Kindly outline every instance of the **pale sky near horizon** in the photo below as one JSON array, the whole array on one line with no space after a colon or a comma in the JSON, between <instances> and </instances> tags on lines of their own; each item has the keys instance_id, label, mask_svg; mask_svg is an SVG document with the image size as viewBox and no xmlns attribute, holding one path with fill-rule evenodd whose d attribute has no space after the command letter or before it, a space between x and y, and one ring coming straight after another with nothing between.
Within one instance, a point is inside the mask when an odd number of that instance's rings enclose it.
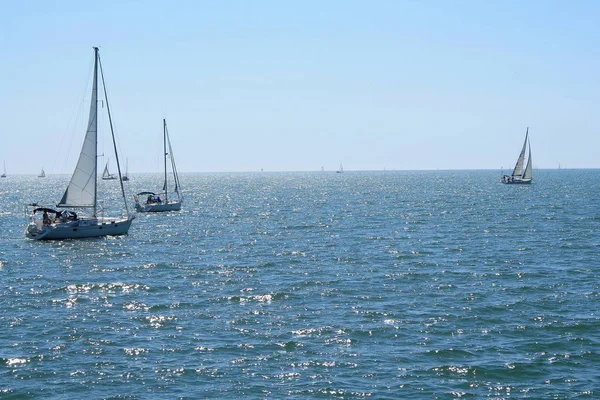
<instances>
[{"instance_id":1,"label":"pale sky near horizon","mask_svg":"<svg viewBox=\"0 0 600 400\"><path fill-rule=\"evenodd\" d=\"M101 2L59 1L4 2L0 27L0 162L5 160L8 173L37 174L43 164L47 173L72 173L85 132L94 46L99 46L122 162L127 158L130 172L159 172L162 118L166 118L179 171L184 172L241 171L287 171L336 170L342 161L346 170L509 169L513 166L529 126L534 168L599 168L600 86L600 1L476 0L372 1L107 1ZM110 150L101 138L102 153Z\"/></svg>"}]
</instances>

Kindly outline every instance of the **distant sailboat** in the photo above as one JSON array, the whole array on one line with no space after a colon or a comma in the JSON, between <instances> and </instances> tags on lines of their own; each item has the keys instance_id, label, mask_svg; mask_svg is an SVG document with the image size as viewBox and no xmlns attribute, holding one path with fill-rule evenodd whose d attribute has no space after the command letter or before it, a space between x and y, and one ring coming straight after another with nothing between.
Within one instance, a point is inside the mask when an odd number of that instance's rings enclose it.
<instances>
[{"instance_id":1,"label":"distant sailboat","mask_svg":"<svg viewBox=\"0 0 600 400\"><path fill-rule=\"evenodd\" d=\"M115 177L114 175L109 173L108 167L108 163L110 162L107 161L105 168L103 172L102 179L105 180L112 180L116 179L116 175Z\"/></svg>"},{"instance_id":2,"label":"distant sailboat","mask_svg":"<svg viewBox=\"0 0 600 400\"><path fill-rule=\"evenodd\" d=\"M532 181L532 165L531 148L529 142L528 133L528 129L527 127L525 140L521 151L513 171L511 175L503 175L501 182L507 184L530 184ZM527 147L529 147L528 157L527 162L525 169L523 169L524 160Z\"/></svg>"},{"instance_id":3,"label":"distant sailboat","mask_svg":"<svg viewBox=\"0 0 600 400\"><path fill-rule=\"evenodd\" d=\"M52 208L41 207L37 203L29 204L34 208L31 214L31 220L25 231L25 236L31 239L40 240L82 238L127 234L135 215L118 217L107 217L99 206L97 196L97 152L98 80L99 72L103 77L101 64L98 47L94 47L94 63L93 82L89 118L86 133L78 161L70 181L61 200L56 207L83 210L88 210L89 215L81 216L73 211L67 210L59 211ZM114 149L117 162L117 168L120 174L119 162L106 90L104 90ZM121 183L121 191L124 203L125 212L129 214L123 183ZM105 87L104 77L101 84ZM43 213L43 217L38 216Z\"/></svg>"},{"instance_id":4,"label":"distant sailboat","mask_svg":"<svg viewBox=\"0 0 600 400\"><path fill-rule=\"evenodd\" d=\"M122 181L129 181L128 172L128 158L126 161L126 169L125 173L122 177Z\"/></svg>"},{"instance_id":5,"label":"distant sailboat","mask_svg":"<svg viewBox=\"0 0 600 400\"><path fill-rule=\"evenodd\" d=\"M5 178L7 177L6 173L6 169L5 160L4 162L4 170L2 175L0 175L0 178Z\"/></svg>"},{"instance_id":6,"label":"distant sailboat","mask_svg":"<svg viewBox=\"0 0 600 400\"><path fill-rule=\"evenodd\" d=\"M340 163L340 167L339 168L336 172L337 173L343 173L344 171L342 163Z\"/></svg>"},{"instance_id":7,"label":"distant sailboat","mask_svg":"<svg viewBox=\"0 0 600 400\"><path fill-rule=\"evenodd\" d=\"M180 211L183 199L179 192L181 187L175 162L165 119L163 119L163 137L164 159L164 181L162 194L165 199L161 199L160 195L150 191L141 192L135 195L135 207L138 212L151 212ZM174 191L177 195L177 200L169 201L167 163L167 157L170 156L172 170L174 183Z\"/></svg>"},{"instance_id":8,"label":"distant sailboat","mask_svg":"<svg viewBox=\"0 0 600 400\"><path fill-rule=\"evenodd\" d=\"M38 176L40 178L45 178L46 175L43 166L40 173Z\"/></svg>"}]
</instances>

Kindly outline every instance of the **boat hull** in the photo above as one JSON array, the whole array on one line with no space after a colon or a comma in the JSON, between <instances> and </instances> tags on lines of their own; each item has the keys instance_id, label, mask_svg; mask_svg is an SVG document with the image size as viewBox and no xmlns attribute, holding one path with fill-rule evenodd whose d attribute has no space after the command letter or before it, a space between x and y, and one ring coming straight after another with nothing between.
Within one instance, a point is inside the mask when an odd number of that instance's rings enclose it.
<instances>
[{"instance_id":1,"label":"boat hull","mask_svg":"<svg viewBox=\"0 0 600 400\"><path fill-rule=\"evenodd\" d=\"M505 184L530 184L532 183L532 179L502 179L501 182Z\"/></svg>"},{"instance_id":2,"label":"boat hull","mask_svg":"<svg viewBox=\"0 0 600 400\"><path fill-rule=\"evenodd\" d=\"M160 212L177 211L181 211L181 200L176 202L163 203L147 204L141 204L137 201L135 205L136 211L141 212Z\"/></svg>"},{"instance_id":3,"label":"boat hull","mask_svg":"<svg viewBox=\"0 0 600 400\"><path fill-rule=\"evenodd\" d=\"M123 235L127 234L133 220L134 216L127 218L86 218L68 222L45 225L37 221L30 223L26 229L25 237L36 240L53 240L72 239L96 237Z\"/></svg>"}]
</instances>

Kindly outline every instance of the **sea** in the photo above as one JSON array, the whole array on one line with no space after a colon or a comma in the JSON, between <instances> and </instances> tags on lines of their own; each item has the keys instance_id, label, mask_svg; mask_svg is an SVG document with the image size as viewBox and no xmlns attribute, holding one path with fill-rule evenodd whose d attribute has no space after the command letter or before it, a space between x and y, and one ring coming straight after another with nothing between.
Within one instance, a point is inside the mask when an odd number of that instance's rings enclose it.
<instances>
[{"instance_id":1,"label":"sea","mask_svg":"<svg viewBox=\"0 0 600 400\"><path fill-rule=\"evenodd\" d=\"M537 170L532 185L503 185L498 171L397 171L190 173L180 175L184 202L181 212L137 215L127 236L57 241L35 241L24 238L27 203L57 204L70 178L65 175L12 175L0 180L0 399L307 399L600 399L600 169ZM129 212L133 212L133 193L161 188L163 179L157 174L130 174L131 180L124 183ZM106 215L120 214L123 204L118 181L99 182Z\"/></svg>"}]
</instances>

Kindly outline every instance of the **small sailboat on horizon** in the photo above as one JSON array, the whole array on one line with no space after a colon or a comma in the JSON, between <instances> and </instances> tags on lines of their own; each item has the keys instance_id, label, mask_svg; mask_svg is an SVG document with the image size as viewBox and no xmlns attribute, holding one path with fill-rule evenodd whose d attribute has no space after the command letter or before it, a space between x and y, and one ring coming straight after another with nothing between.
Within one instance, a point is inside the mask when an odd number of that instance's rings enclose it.
<instances>
[{"instance_id":1,"label":"small sailboat on horizon","mask_svg":"<svg viewBox=\"0 0 600 400\"><path fill-rule=\"evenodd\" d=\"M2 175L0 175L0 178L5 178L7 177L6 170L6 165L4 160L4 169Z\"/></svg>"},{"instance_id":2,"label":"small sailboat on horizon","mask_svg":"<svg viewBox=\"0 0 600 400\"><path fill-rule=\"evenodd\" d=\"M337 173L343 173L344 171L344 169L342 163L340 163L340 167L339 168L336 172Z\"/></svg>"},{"instance_id":3,"label":"small sailboat on horizon","mask_svg":"<svg viewBox=\"0 0 600 400\"><path fill-rule=\"evenodd\" d=\"M76 167L62 198L56 207L66 209L62 210L40 206L36 202L28 205L34 208L30 216L30 222L25 230L25 236L30 239L41 240L53 240L98 237L110 235L126 235L136 214L129 215L123 183L121 189L126 215L119 217L110 217L104 216L104 210L98 204L98 190L97 180L98 158L97 143L98 134L97 130L98 110L98 81L99 69L102 76L103 88L105 85L99 53L99 49L94 46L94 64L92 89L89 118L84 140ZM114 132L111 123L111 132L114 150L117 162L117 167L120 176L119 162ZM107 107L108 117L111 121L110 110L106 90L104 96ZM86 215L81 215L71 209L87 210Z\"/></svg>"},{"instance_id":4,"label":"small sailboat on horizon","mask_svg":"<svg viewBox=\"0 0 600 400\"><path fill-rule=\"evenodd\" d=\"M44 170L43 165L40 173L38 176L40 178L45 178L46 175Z\"/></svg>"},{"instance_id":5,"label":"small sailboat on horizon","mask_svg":"<svg viewBox=\"0 0 600 400\"><path fill-rule=\"evenodd\" d=\"M126 168L125 173L122 177L122 181L128 181L130 180L128 176L128 159L126 159Z\"/></svg>"},{"instance_id":6,"label":"small sailboat on horizon","mask_svg":"<svg viewBox=\"0 0 600 400\"><path fill-rule=\"evenodd\" d=\"M180 184L167 127L166 120L163 118L163 132L164 166L164 181L162 194L164 199L160 197L160 194L148 191L138 193L134 196L136 212L153 212L180 211L183 199L180 193ZM177 196L177 200L169 201L168 183L167 159L170 155L170 158L174 184L174 192ZM141 199L145 196L145 200Z\"/></svg>"},{"instance_id":7,"label":"small sailboat on horizon","mask_svg":"<svg viewBox=\"0 0 600 400\"><path fill-rule=\"evenodd\" d=\"M521 151L512 173L511 175L503 175L500 182L507 184L530 184L532 181L532 166L531 147L529 142L528 131L527 127L525 140ZM525 169L523 168L527 146L529 149L527 163Z\"/></svg>"},{"instance_id":8,"label":"small sailboat on horizon","mask_svg":"<svg viewBox=\"0 0 600 400\"><path fill-rule=\"evenodd\" d=\"M116 176L110 173L108 169L108 167L109 161L106 162L105 168L103 172L102 179L105 180L112 180L116 179Z\"/></svg>"}]
</instances>

